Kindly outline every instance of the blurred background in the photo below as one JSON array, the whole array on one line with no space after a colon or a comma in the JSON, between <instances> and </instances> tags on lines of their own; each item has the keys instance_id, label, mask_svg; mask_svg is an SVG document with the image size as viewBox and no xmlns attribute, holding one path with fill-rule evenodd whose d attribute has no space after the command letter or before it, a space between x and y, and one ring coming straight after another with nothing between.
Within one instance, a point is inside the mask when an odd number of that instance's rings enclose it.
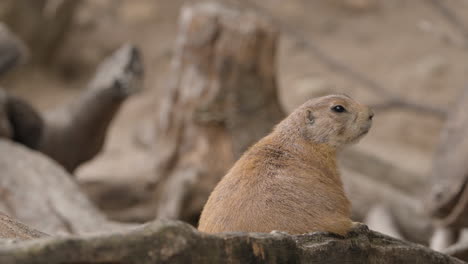
<instances>
[{"instance_id":1,"label":"blurred background","mask_svg":"<svg viewBox=\"0 0 468 264\"><path fill-rule=\"evenodd\" d=\"M396 190L412 201L422 201L433 165L433 155L439 143L440 134L447 116L466 85L468 68L468 2L460 0L435 1L431 0L410 1L356 0L313 1L299 0L240 0L218 2L244 12L252 12L266 18L279 33L276 50L276 76L279 102L284 112L288 113L310 98L335 93L346 93L358 101L374 106L376 114L371 132L357 145L342 155L340 168L344 177L369 178L380 183L369 188L380 193L380 186ZM177 75L171 63L178 51L176 39L180 35L179 18L182 6L202 2L177 0L80 0L73 1L49 0L33 1L3 0L0 4L0 18L29 48L29 60L0 78L0 84L3 89L27 101L41 113L67 104L83 93L100 62L125 43L131 43L140 49L145 73L143 90L126 100L109 128L103 149L97 156L81 165L73 172L84 191L110 218L120 221L145 222L157 216L157 210L150 210L140 204L154 202L154 189L160 179L155 176L155 155L165 147L154 140L155 122L167 95L166 87L171 87L171 76ZM358 198L356 218L362 221L375 204L368 202L375 197ZM184 218L180 213L174 215L196 225L196 215ZM410 240L428 244L428 238ZM418 202L416 207L424 211Z\"/></svg>"}]
</instances>

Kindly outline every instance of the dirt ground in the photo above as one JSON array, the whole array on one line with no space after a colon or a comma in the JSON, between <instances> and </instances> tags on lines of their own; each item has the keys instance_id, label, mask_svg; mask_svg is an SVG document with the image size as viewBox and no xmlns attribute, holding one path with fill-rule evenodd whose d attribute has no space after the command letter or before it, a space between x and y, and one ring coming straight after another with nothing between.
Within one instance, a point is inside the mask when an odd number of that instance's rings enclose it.
<instances>
[{"instance_id":1,"label":"dirt ground","mask_svg":"<svg viewBox=\"0 0 468 264\"><path fill-rule=\"evenodd\" d=\"M356 72L374 81L389 91L414 102L448 109L466 84L468 68L468 33L463 26L458 25L440 9L425 0L412 1L354 0L315 1L297 0L283 1L277 0L225 1L241 7L251 7L253 2L258 10L269 15L281 29L281 39L278 57L278 74L281 98L284 107L289 111L309 98L335 92L343 92L367 104L378 104L388 99L380 92L350 78L340 69L335 69L324 63L323 56L332 58ZM184 4L197 1L169 0L107 0L93 1L87 0L81 8L73 27L61 49L54 64L47 68L27 65L8 76L1 84L9 90L28 99L39 108L45 111L71 100L84 88L98 62L123 43L129 42L134 43L142 49L146 68L145 90L128 101L113 124L103 153L82 167L77 172L81 180L88 181L110 177L114 180L128 181L140 177L147 177L151 172L151 156L147 144L151 137L151 122L157 110L159 92L166 84L174 41L177 31L177 22L179 11ZM356 147L389 161L398 166L424 175L428 173L433 152L443 120L430 114L397 109L389 111L377 111L372 132ZM461 0L445 0L445 4L464 25L468 25L468 2Z\"/></svg>"}]
</instances>

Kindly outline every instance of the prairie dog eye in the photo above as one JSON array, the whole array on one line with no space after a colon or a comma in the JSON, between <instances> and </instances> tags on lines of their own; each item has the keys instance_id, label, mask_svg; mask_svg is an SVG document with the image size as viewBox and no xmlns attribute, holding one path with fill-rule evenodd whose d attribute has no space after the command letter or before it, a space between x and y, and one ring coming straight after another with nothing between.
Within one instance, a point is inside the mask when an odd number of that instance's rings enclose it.
<instances>
[{"instance_id":1,"label":"prairie dog eye","mask_svg":"<svg viewBox=\"0 0 468 264\"><path fill-rule=\"evenodd\" d=\"M336 105L331 108L334 112L341 113L346 111L346 109L341 105Z\"/></svg>"}]
</instances>

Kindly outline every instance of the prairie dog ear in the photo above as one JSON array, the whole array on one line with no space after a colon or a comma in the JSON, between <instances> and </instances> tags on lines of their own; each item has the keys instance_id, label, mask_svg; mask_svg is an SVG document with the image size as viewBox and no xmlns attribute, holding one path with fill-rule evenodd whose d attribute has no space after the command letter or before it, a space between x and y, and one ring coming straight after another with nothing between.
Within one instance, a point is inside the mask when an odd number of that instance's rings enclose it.
<instances>
[{"instance_id":1,"label":"prairie dog ear","mask_svg":"<svg viewBox=\"0 0 468 264\"><path fill-rule=\"evenodd\" d=\"M306 118L307 122L311 125L314 124L315 120L315 118L311 110L306 110Z\"/></svg>"},{"instance_id":2,"label":"prairie dog ear","mask_svg":"<svg viewBox=\"0 0 468 264\"><path fill-rule=\"evenodd\" d=\"M37 148L41 140L44 127L44 122L42 118L38 112L29 104L25 101L19 98L10 95L8 96L6 110L8 118L13 133L12 139L16 142L23 144L30 148L35 149Z\"/></svg>"}]
</instances>

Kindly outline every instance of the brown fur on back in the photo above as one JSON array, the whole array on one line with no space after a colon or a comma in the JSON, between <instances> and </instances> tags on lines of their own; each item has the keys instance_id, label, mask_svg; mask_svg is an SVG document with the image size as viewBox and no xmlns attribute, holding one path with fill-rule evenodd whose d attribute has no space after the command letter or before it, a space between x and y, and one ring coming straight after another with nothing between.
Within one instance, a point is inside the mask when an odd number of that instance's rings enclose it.
<instances>
[{"instance_id":1,"label":"brown fur on back","mask_svg":"<svg viewBox=\"0 0 468 264\"><path fill-rule=\"evenodd\" d=\"M326 142L319 142L306 135L302 127L307 125L304 118L304 111L310 109L315 111L315 116L322 111L328 111L328 106L313 110L313 106L318 103L313 101L300 108L279 124L271 134L262 139L245 153L215 188L205 206L200 219L199 227L200 231L212 233L233 231L268 232L275 230L285 231L292 234L298 234L316 231L327 231L343 235L347 233L352 224L350 217L350 203L345 195L336 164L336 153L338 148L333 144ZM363 110L368 115L370 110L366 107L358 105L359 111ZM317 131L328 131L321 126Z\"/></svg>"}]
</instances>

